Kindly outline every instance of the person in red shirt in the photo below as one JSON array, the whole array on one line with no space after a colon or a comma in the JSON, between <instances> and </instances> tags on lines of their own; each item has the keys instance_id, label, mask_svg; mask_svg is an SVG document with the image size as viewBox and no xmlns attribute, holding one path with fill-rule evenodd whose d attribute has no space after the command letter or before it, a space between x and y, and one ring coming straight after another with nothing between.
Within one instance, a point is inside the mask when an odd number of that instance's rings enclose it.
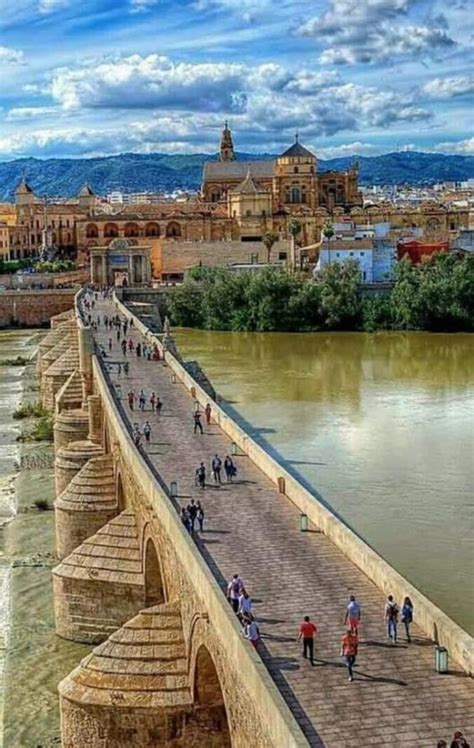
<instances>
[{"instance_id":1,"label":"person in red shirt","mask_svg":"<svg viewBox=\"0 0 474 748\"><path fill-rule=\"evenodd\" d=\"M308 655L311 663L314 667L314 639L317 632L317 628L314 623L311 622L309 616L305 616L303 621L301 624L298 639L298 643L303 637L303 657L306 659Z\"/></svg>"},{"instance_id":2,"label":"person in red shirt","mask_svg":"<svg viewBox=\"0 0 474 748\"><path fill-rule=\"evenodd\" d=\"M345 659L349 674L348 680L352 682L354 680L353 673L353 667L354 667L358 651L358 641L357 632L354 633L352 628L349 628L346 634L342 637L341 644L341 655Z\"/></svg>"}]
</instances>

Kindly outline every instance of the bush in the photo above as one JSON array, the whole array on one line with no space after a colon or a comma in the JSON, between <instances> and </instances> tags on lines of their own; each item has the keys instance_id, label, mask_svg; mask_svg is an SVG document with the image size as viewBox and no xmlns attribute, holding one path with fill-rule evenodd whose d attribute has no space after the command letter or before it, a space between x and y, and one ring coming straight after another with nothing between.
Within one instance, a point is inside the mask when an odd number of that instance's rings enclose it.
<instances>
[{"instance_id":1,"label":"bush","mask_svg":"<svg viewBox=\"0 0 474 748\"><path fill-rule=\"evenodd\" d=\"M13 418L18 420L31 417L35 417L40 418L48 415L48 411L42 406L41 402L37 401L38 402L24 404L20 405L13 413Z\"/></svg>"},{"instance_id":2,"label":"bush","mask_svg":"<svg viewBox=\"0 0 474 748\"><path fill-rule=\"evenodd\" d=\"M53 419L51 415L47 415L41 417L33 429L30 435L30 440L35 441L53 441Z\"/></svg>"},{"instance_id":3,"label":"bush","mask_svg":"<svg viewBox=\"0 0 474 748\"><path fill-rule=\"evenodd\" d=\"M5 359L2 361L0 361L0 366L4 367L11 366L24 366L29 363L29 359L28 359L20 355L13 359Z\"/></svg>"}]
</instances>

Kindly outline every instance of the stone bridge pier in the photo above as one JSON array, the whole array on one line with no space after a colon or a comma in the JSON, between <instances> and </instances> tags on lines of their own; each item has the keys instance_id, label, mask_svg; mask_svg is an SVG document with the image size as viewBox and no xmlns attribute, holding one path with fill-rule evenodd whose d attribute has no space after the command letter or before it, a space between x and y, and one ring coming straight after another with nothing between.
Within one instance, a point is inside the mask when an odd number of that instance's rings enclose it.
<instances>
[{"instance_id":1,"label":"stone bridge pier","mask_svg":"<svg viewBox=\"0 0 474 748\"><path fill-rule=\"evenodd\" d=\"M288 748L307 745L306 739L253 648L242 638L239 626L218 585L181 522L173 502L133 444L93 348L92 337L77 313L53 320L52 330L41 344L38 364L45 403L55 409L55 510L58 565L52 570L57 635L96 647L59 686L63 747L122 748L156 746L214 748Z\"/></svg>"}]
</instances>

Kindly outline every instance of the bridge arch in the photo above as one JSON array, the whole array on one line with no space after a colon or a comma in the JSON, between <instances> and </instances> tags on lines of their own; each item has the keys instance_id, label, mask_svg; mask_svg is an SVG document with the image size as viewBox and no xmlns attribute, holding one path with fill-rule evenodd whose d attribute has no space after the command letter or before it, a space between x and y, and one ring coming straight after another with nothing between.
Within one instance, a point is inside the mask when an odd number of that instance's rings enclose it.
<instances>
[{"instance_id":1,"label":"bridge arch","mask_svg":"<svg viewBox=\"0 0 474 748\"><path fill-rule=\"evenodd\" d=\"M149 535L148 524L145 528L143 547L143 568L145 592L145 606L148 607L161 604L165 602L166 598L165 588L163 580L163 575L154 540Z\"/></svg>"},{"instance_id":2,"label":"bridge arch","mask_svg":"<svg viewBox=\"0 0 474 748\"><path fill-rule=\"evenodd\" d=\"M122 475L120 471L121 470L117 470L116 477L116 492L117 500L118 514L125 510L126 506L125 498L125 494Z\"/></svg>"},{"instance_id":3,"label":"bridge arch","mask_svg":"<svg viewBox=\"0 0 474 748\"><path fill-rule=\"evenodd\" d=\"M230 748L231 742L229 724L223 692L217 670L212 657L205 644L201 644L198 648L195 657L192 688L195 714L201 730L212 735L215 742L211 743L221 748ZM216 741L217 734L220 738Z\"/></svg>"}]
</instances>

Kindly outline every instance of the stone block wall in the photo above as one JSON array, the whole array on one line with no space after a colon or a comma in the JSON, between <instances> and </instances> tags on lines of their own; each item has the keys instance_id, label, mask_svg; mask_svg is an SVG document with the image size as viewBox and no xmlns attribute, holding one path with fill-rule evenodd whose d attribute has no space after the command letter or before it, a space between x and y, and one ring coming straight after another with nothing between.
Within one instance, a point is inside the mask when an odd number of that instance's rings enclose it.
<instances>
[{"instance_id":1,"label":"stone block wall","mask_svg":"<svg viewBox=\"0 0 474 748\"><path fill-rule=\"evenodd\" d=\"M0 291L0 328L15 327L37 327L46 326L54 315L61 313L73 308L76 290L72 289L60 290L16 291Z\"/></svg>"}]
</instances>

